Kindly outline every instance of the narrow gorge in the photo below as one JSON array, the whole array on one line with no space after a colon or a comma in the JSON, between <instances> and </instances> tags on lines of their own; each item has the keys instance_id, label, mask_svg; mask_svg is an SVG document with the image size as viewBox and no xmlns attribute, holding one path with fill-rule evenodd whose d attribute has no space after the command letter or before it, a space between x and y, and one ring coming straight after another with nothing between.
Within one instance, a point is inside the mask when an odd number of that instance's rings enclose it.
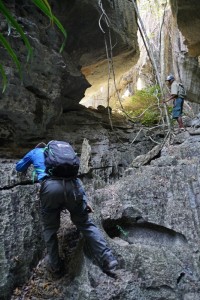
<instances>
[{"instance_id":1,"label":"narrow gorge","mask_svg":"<svg viewBox=\"0 0 200 300\"><path fill-rule=\"evenodd\" d=\"M170 131L166 124L161 123L147 126L132 118L122 109L127 100L141 90L158 84L149 54L139 31L138 16L134 9L135 0L109 0L95 1L91 0L49 1L52 11L66 29L67 38L64 50L60 53L63 37L57 27L29 0L2 1L22 27L33 48L33 58L27 63L27 50L19 34L1 13L0 32L6 37L18 56L22 67L22 79L4 47L0 45L1 63L4 67L8 83L4 93L2 89L4 79L0 76L0 224L0 300L66 300L126 300L200 300L200 114L200 4L199 0L144 0L136 1L158 70L164 94L169 93L165 84L165 77L171 73L184 84L187 91L183 119L187 131L178 133L175 122ZM69 141L81 158L80 176L95 212L90 216L98 226L119 262L114 279L103 273L97 260L93 257L84 240L71 221L68 212L63 211L61 225L58 235L61 255L68 268L67 274L55 282L45 268L43 261L46 252L43 239L38 192L40 183L33 180L32 169L25 174L16 173L15 163L39 142L47 142L54 139Z\"/></svg>"}]
</instances>

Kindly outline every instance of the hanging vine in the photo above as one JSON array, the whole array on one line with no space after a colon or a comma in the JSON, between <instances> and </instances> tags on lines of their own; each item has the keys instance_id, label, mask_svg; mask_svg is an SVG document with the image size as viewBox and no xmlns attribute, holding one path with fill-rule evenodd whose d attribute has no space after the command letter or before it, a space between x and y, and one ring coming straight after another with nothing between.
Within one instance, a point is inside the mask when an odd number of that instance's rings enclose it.
<instances>
[{"instance_id":1,"label":"hanging vine","mask_svg":"<svg viewBox=\"0 0 200 300\"><path fill-rule=\"evenodd\" d=\"M108 65L108 73L107 96L107 104L109 108L110 90L110 86L111 74L113 77L113 81L116 95L121 107L122 111L129 120L134 123L138 117L134 117L130 116L124 108L118 91L115 77L115 73L113 61L113 52L112 54L113 49L116 45L116 42L113 46L111 35L111 23L108 16L105 11L102 4L102 0L99 0L99 6L101 10L101 15L99 19L99 26L104 36L105 46ZM150 43L138 9L136 2L133 0L128 0L133 3L135 12L136 12L137 18L138 27L146 50L149 57L155 74L156 80L160 88L161 94L162 99L164 99L163 85L162 83L160 74L154 57L152 48ZM157 96L157 106L160 111L161 121L162 119L162 125L157 126L163 128L163 130L166 125L165 120L167 121L168 132L166 137L170 136L171 128L170 122L166 105L162 106L160 102L160 98ZM112 119L109 110L108 113L112 130L113 130ZM104 21L106 28L103 28L102 24L102 20ZM163 113L163 107L164 109L164 116ZM152 140L151 136L148 137Z\"/></svg>"},{"instance_id":2,"label":"hanging vine","mask_svg":"<svg viewBox=\"0 0 200 300\"><path fill-rule=\"evenodd\" d=\"M164 99L164 95L163 86L161 79L161 77L157 67L156 61L153 54L152 48L150 44L149 39L146 32L142 19L141 19L136 0L130 0L133 4L134 8L137 18L137 22L139 30L147 52L153 68L155 72L156 79L160 88L162 99ZM167 122L168 127L169 131L171 131L171 127L166 105L164 105L164 111ZM161 112L162 114L162 109Z\"/></svg>"}]
</instances>

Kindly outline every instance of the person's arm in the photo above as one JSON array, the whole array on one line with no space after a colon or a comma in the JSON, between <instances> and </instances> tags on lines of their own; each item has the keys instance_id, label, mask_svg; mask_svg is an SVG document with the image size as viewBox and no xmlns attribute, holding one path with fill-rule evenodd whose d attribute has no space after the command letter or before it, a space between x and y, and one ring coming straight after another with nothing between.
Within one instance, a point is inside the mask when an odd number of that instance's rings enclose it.
<instances>
[{"instance_id":1,"label":"person's arm","mask_svg":"<svg viewBox=\"0 0 200 300\"><path fill-rule=\"evenodd\" d=\"M26 154L20 161L16 163L16 171L21 172L25 172L32 163L32 150Z\"/></svg>"},{"instance_id":2,"label":"person's arm","mask_svg":"<svg viewBox=\"0 0 200 300\"><path fill-rule=\"evenodd\" d=\"M170 98L166 99L168 100L163 100L163 103L165 103L169 101L177 98L177 95L171 95Z\"/></svg>"},{"instance_id":3,"label":"person's arm","mask_svg":"<svg viewBox=\"0 0 200 300\"><path fill-rule=\"evenodd\" d=\"M171 100L173 100L177 98L178 96L178 89L179 91L177 82L174 81L171 85L171 94L170 92L171 96L166 100L163 100L163 103L165 103Z\"/></svg>"}]
</instances>

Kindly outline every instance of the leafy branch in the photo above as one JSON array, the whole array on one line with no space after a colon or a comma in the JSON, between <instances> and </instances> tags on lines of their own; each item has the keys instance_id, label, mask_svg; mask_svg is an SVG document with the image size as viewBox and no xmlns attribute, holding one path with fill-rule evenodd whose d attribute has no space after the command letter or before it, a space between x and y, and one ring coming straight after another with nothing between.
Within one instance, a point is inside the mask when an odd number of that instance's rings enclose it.
<instances>
[{"instance_id":1,"label":"leafy branch","mask_svg":"<svg viewBox=\"0 0 200 300\"><path fill-rule=\"evenodd\" d=\"M32 57L33 51L28 39L25 34L22 28L15 18L12 16L10 12L4 4L2 0L0 0L0 12L6 19L9 25L13 27L20 35L20 36L24 42L25 45L28 52L27 57L27 62L29 62L31 57ZM65 44L67 36L66 30L64 28L58 19L55 17L47 0L31 0L50 20L52 24L56 23L56 25L63 35L64 36L64 40L61 46L60 51L61 52L63 51ZM21 80L22 78L21 65L17 55L8 41L3 35L4 34L0 33L0 43L5 49L15 64L19 73L20 77ZM2 78L2 92L4 93L6 89L7 85L7 78L5 70L2 64L0 62L0 71Z\"/></svg>"},{"instance_id":2,"label":"leafy branch","mask_svg":"<svg viewBox=\"0 0 200 300\"><path fill-rule=\"evenodd\" d=\"M60 52L62 52L64 48L67 37L67 35L66 31L60 22L53 14L51 10L51 8L47 0L32 0L33 3L51 20L51 22L56 24L58 28L62 33L64 36L64 41L60 49Z\"/></svg>"}]
</instances>

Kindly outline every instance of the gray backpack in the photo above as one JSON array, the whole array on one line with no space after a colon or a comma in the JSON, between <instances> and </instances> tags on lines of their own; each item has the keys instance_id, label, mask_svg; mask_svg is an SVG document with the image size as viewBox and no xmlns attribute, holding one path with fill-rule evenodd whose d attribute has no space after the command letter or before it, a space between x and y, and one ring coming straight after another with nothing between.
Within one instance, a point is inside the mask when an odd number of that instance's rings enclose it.
<instances>
[{"instance_id":1,"label":"gray backpack","mask_svg":"<svg viewBox=\"0 0 200 300\"><path fill-rule=\"evenodd\" d=\"M50 175L53 176L64 178L68 178L77 177L80 163L80 161L77 155L71 145L67 142L62 141L58 141L52 140L54 141L50 141L44 149L45 163L46 168L45 172Z\"/></svg>"},{"instance_id":2,"label":"gray backpack","mask_svg":"<svg viewBox=\"0 0 200 300\"><path fill-rule=\"evenodd\" d=\"M183 98L187 97L186 96L186 91L182 83L178 83L178 97Z\"/></svg>"}]
</instances>

